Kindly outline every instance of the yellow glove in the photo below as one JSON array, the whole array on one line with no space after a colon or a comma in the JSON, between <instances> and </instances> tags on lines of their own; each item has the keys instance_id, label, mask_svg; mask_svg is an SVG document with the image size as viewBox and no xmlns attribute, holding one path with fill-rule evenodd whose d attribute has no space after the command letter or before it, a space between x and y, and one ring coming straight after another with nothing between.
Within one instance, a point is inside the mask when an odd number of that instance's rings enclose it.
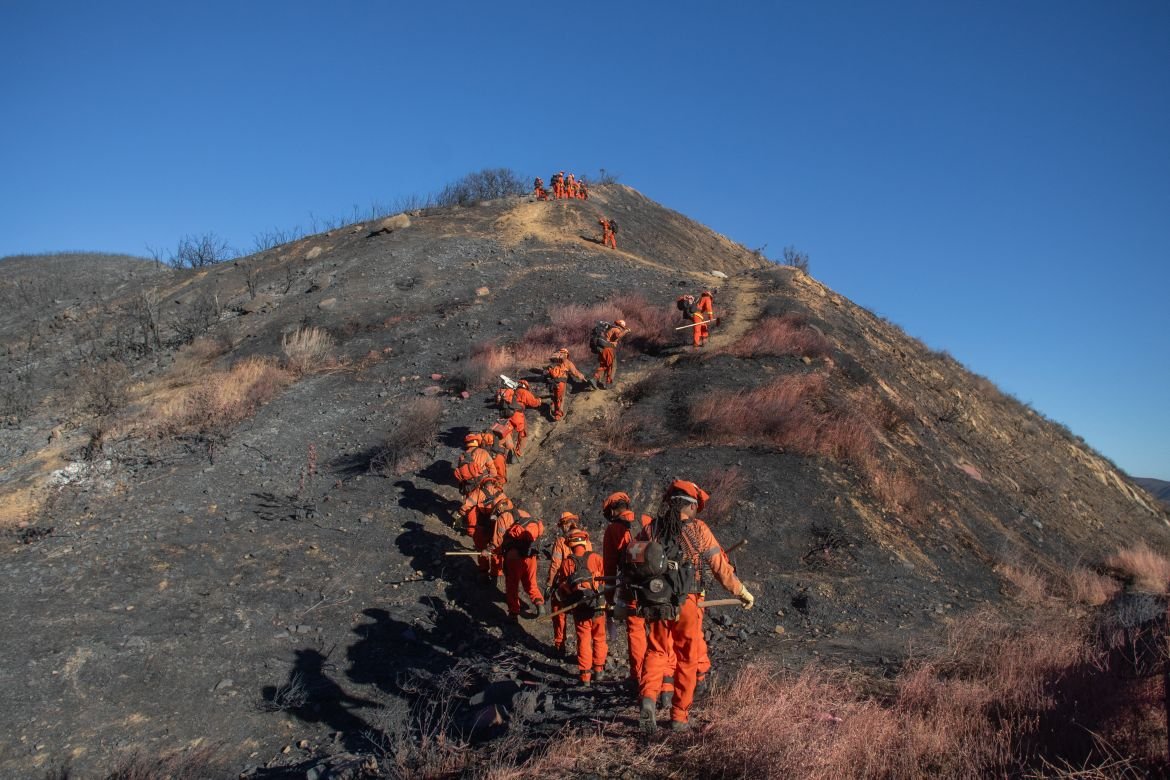
<instances>
[{"instance_id":1,"label":"yellow glove","mask_svg":"<svg viewBox=\"0 0 1170 780\"><path fill-rule=\"evenodd\" d=\"M741 585L741 591L737 596L741 601L746 609L750 609L754 606L755 599L745 585Z\"/></svg>"}]
</instances>

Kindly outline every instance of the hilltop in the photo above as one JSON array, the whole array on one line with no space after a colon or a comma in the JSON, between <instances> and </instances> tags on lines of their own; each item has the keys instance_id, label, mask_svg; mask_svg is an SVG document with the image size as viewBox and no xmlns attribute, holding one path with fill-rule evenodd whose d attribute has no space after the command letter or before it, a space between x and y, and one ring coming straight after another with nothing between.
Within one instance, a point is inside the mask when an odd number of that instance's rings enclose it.
<instances>
[{"instance_id":1,"label":"hilltop","mask_svg":"<svg viewBox=\"0 0 1170 780\"><path fill-rule=\"evenodd\" d=\"M760 601L757 610L722 612L707 624L714 663L727 674L749 659L798 670L815 660L891 676L915 650L940 644L948 627L982 609L1015 614L1019 571L1057 579L1079 566L1102 568L1108 555L1139 540L1170 550L1166 511L1075 435L797 269L780 266L621 185L606 185L582 203L505 198L463 207L432 208L310 236L237 261L187 272L130 265L85 294L66 295L70 317L45 312L40 336L31 342L19 318L0 318L1 373L22 378L0 434L6 546L0 561L7 587L0 609L15 630L0 640L5 773L18 775L64 763L92 772L137 749L153 755L214 744L225 773L314 765L330 755L401 755L400 740L441 686L457 719L513 711L526 683L535 691L528 722L538 736L588 717L629 717L616 691L573 694L560 661L549 657L547 623L506 624L499 596L477 584L468 559L443 555L469 546L449 519L459 497L449 472L465 434L495 420L488 396L497 373L532 378L551 349L567 345L583 371L594 365L582 342L595 319L623 315L636 329L620 355L616 389L572 394L564 422L529 415L533 447L511 470L508 494L548 522L569 508L599 534L601 498L621 488L652 513L664 483L677 475L696 480L715 495L708 519L724 546L746 539L734 563ZM678 295L713 288L720 324L705 351L694 353L674 330ZM36 259L0 262L0 283L13 290L44 269ZM596 221L604 213L620 222L617 252L601 248ZM71 277L64 257L52 277Z\"/></svg>"}]
</instances>

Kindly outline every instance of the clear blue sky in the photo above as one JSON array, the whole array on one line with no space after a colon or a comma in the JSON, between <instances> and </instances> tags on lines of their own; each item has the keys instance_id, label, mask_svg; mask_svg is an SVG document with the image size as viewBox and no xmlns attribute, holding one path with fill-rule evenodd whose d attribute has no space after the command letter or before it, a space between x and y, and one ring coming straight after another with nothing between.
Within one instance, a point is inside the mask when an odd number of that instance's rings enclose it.
<instances>
[{"instance_id":1,"label":"clear blue sky","mask_svg":"<svg viewBox=\"0 0 1170 780\"><path fill-rule=\"evenodd\" d=\"M260 232L435 188L470 170L503 164L529 175L605 167L642 192L752 247L794 245L810 253L813 275L1063 422L1134 475L1170 478L1170 3L1161 0L952 3L760 3L23 2L0 0L0 255L78 249L143 254L145 245L173 248L180 236L214 231L244 251Z\"/></svg>"}]
</instances>

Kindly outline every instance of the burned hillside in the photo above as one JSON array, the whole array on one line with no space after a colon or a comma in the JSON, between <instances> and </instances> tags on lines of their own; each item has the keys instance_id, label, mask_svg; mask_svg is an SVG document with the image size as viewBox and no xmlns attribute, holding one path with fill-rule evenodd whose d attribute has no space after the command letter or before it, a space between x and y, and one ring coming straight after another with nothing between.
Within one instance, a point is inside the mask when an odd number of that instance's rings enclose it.
<instances>
[{"instance_id":1,"label":"burned hillside","mask_svg":"<svg viewBox=\"0 0 1170 780\"><path fill-rule=\"evenodd\" d=\"M14 776L66 765L91 774L139 752L151 757L215 744L216 773L265 776L329 765L357 773L369 756L382 771L402 768L451 722L478 739L503 735L518 711L537 737L594 717L624 728L629 706L616 687L576 691L564 661L550 656L547 622L507 623L498 592L479 583L469 558L444 554L470 549L451 521L460 497L450 472L466 434L495 422L491 393L498 374L534 380L551 350L564 346L587 374L595 364L584 343L595 320L625 318L635 329L620 351L616 388L572 392L564 421L529 414L531 446L509 469L508 494L547 523L569 509L599 533L601 499L614 490L629 490L640 511L654 512L664 483L683 475L713 492L709 521L724 546L746 539L733 561L759 600L754 610L713 614L706 626L715 667L730 673L743 661L767 659L797 670L816 657L881 677L977 609L1014 610L1009 568L1057 576L1079 565L1104 569L1109 554L1138 540L1170 550L1166 514L1106 461L1060 427L796 269L779 267L622 185L595 186L588 201L543 202L518 197L420 211L311 236L231 263L124 278L28 346L18 321L2 320L6 372L50 360L58 379L27 393L3 431L4 618L21 629L0 640L6 736L0 767ZM701 351L692 351L674 300L709 287L721 322ZM599 217L619 222L616 252L601 247ZM0 266L6 281L24 272Z\"/></svg>"}]
</instances>

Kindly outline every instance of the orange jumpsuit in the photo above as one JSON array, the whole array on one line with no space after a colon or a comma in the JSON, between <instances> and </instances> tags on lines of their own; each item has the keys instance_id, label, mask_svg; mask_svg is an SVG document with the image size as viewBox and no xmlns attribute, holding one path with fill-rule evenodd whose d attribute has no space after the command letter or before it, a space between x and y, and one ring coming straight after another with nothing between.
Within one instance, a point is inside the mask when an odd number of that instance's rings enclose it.
<instances>
[{"instance_id":1,"label":"orange jumpsuit","mask_svg":"<svg viewBox=\"0 0 1170 780\"><path fill-rule=\"evenodd\" d=\"M586 183L584 180L578 182L578 198L584 200L588 200L588 191Z\"/></svg>"},{"instance_id":2,"label":"orange jumpsuit","mask_svg":"<svg viewBox=\"0 0 1170 780\"><path fill-rule=\"evenodd\" d=\"M563 174L555 174L551 180L555 199L560 199L564 198L564 181Z\"/></svg>"},{"instance_id":3,"label":"orange jumpsuit","mask_svg":"<svg viewBox=\"0 0 1170 780\"><path fill-rule=\"evenodd\" d=\"M709 322L714 320L712 296L708 293L704 293L699 299L696 306L694 318L694 322ZM707 340L709 336L709 329L707 324L701 324L693 328L693 345L696 347L702 346Z\"/></svg>"},{"instance_id":4,"label":"orange jumpsuit","mask_svg":"<svg viewBox=\"0 0 1170 780\"><path fill-rule=\"evenodd\" d=\"M732 593L739 594L743 588L729 560L706 524L697 517L685 522L682 535L683 556L694 566L695 578L692 589L681 605L677 620L649 620L648 648L640 681L640 695L644 698L657 698L663 676L669 669L669 648L673 648L677 657L671 717L672 721L687 722L696 684L699 664L704 652L702 609L698 606L701 570L706 565L722 586ZM650 539L653 535L653 524L642 532L639 539Z\"/></svg>"},{"instance_id":5,"label":"orange jumpsuit","mask_svg":"<svg viewBox=\"0 0 1170 780\"><path fill-rule=\"evenodd\" d=\"M603 570L606 577L616 576L624 551L633 538L632 525L635 521L635 513L629 510L625 510L607 526L603 540ZM632 609L626 619L628 658L631 679L639 682L647 648L647 636L645 620L635 614ZM607 591L606 602L613 605L616 591ZM652 518L643 514L642 521L643 528Z\"/></svg>"},{"instance_id":6,"label":"orange jumpsuit","mask_svg":"<svg viewBox=\"0 0 1170 780\"><path fill-rule=\"evenodd\" d=\"M475 549L481 552L487 550L492 541L492 524L490 520L491 509L497 501L508 501L496 480L488 480L469 492L466 496L460 509L466 518L466 534L472 538ZM501 572L492 557L481 555L477 560L480 569L483 573L497 576Z\"/></svg>"},{"instance_id":7,"label":"orange jumpsuit","mask_svg":"<svg viewBox=\"0 0 1170 780\"><path fill-rule=\"evenodd\" d=\"M505 390L503 394L504 399L512 413L507 419L512 426L516 433L515 451L518 456L522 455L523 441L527 438L525 408L535 409L540 407L542 402L529 390L523 387Z\"/></svg>"},{"instance_id":8,"label":"orange jumpsuit","mask_svg":"<svg viewBox=\"0 0 1170 780\"><path fill-rule=\"evenodd\" d=\"M460 487L462 493L466 493L473 488L478 478L485 474L493 476L498 476L495 462L491 454L484 448L476 444L471 444L461 455L454 468L454 476Z\"/></svg>"},{"instance_id":9,"label":"orange jumpsuit","mask_svg":"<svg viewBox=\"0 0 1170 780\"><path fill-rule=\"evenodd\" d=\"M608 651L605 627L605 614L594 606L583 605L571 610L576 630L578 670L582 682L590 682L594 674L599 674L603 671ZM573 556L584 556L591 576L588 583L577 586L582 590L590 590L596 592L601 589L601 582L596 578L604 577L602 557L591 551L586 550L584 545L578 544L573 546L572 555L563 560L559 573L562 582L561 591L567 603L578 598L567 582L576 570L577 562Z\"/></svg>"},{"instance_id":10,"label":"orange jumpsuit","mask_svg":"<svg viewBox=\"0 0 1170 780\"><path fill-rule=\"evenodd\" d=\"M534 195L539 200L547 200L548 196L547 192L544 187L544 181L539 177L535 179L534 186Z\"/></svg>"},{"instance_id":11,"label":"orange jumpsuit","mask_svg":"<svg viewBox=\"0 0 1170 780\"><path fill-rule=\"evenodd\" d=\"M598 354L598 366L592 377L599 382L603 380L608 385L612 385L616 368L616 348L618 343L628 332L619 327L615 326L606 331L605 340L613 346L603 347Z\"/></svg>"},{"instance_id":12,"label":"orange jumpsuit","mask_svg":"<svg viewBox=\"0 0 1170 780\"><path fill-rule=\"evenodd\" d=\"M555 421L564 418L564 403L567 379L571 377L578 381L584 381L584 377L570 359L566 358L561 361L555 361L545 369L546 376L552 389L552 416Z\"/></svg>"},{"instance_id":13,"label":"orange jumpsuit","mask_svg":"<svg viewBox=\"0 0 1170 780\"><path fill-rule=\"evenodd\" d=\"M501 559L505 581L505 595L509 616L519 616L521 609L519 590L522 585L533 604L538 606L544 603L543 595L537 585L537 561L533 544L543 533L543 524L540 520L532 518L527 511L509 508L496 514L492 538L492 546L497 557Z\"/></svg>"},{"instance_id":14,"label":"orange jumpsuit","mask_svg":"<svg viewBox=\"0 0 1170 780\"><path fill-rule=\"evenodd\" d=\"M599 222L603 230L603 246L612 248L616 250L616 239L615 234L611 228L609 220L605 218L600 218Z\"/></svg>"},{"instance_id":15,"label":"orange jumpsuit","mask_svg":"<svg viewBox=\"0 0 1170 780\"><path fill-rule=\"evenodd\" d=\"M567 198L575 199L577 195L577 186L575 178L573 174L569 174L566 178L565 189Z\"/></svg>"},{"instance_id":16,"label":"orange jumpsuit","mask_svg":"<svg viewBox=\"0 0 1170 780\"><path fill-rule=\"evenodd\" d=\"M572 553L566 540L566 535L577 526L573 525L565 529L563 534L556 539L551 555L546 591L552 594L552 607L554 611L563 605L556 598L556 589L559 584L561 566L566 558L571 557ZM567 624L567 612L552 616L554 635L554 647L558 650L562 650L565 643L565 631ZM583 546L587 550L592 551L592 544L586 541Z\"/></svg>"}]
</instances>

